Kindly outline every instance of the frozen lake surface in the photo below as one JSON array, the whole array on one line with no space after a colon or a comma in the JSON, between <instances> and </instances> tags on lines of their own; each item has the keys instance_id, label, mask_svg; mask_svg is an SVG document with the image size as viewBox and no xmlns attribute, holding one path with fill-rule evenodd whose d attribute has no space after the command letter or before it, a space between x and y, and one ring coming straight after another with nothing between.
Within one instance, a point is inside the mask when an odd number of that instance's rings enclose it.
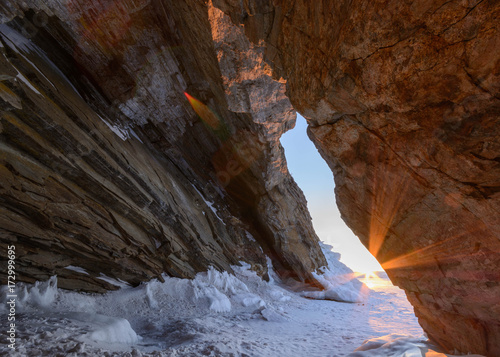
<instances>
[{"instance_id":1,"label":"frozen lake surface","mask_svg":"<svg viewBox=\"0 0 500 357\"><path fill-rule=\"evenodd\" d=\"M394 356L407 357L430 356L431 347L425 343L425 337L402 290L393 286L387 278L374 277L362 279L366 284L347 284L351 290L360 286L359 296L364 302L352 303L310 299L287 289L275 277L269 282L263 281L245 264L234 268L235 274L221 273L211 269L192 280L165 277L165 283L153 281L135 288L128 287L121 282L115 284L123 286L120 290L103 295L84 294L57 289L55 277L47 282L34 285L17 286L16 350L11 352L6 343L6 329L2 329L0 354L7 352L12 356L232 356L295 356L299 357L328 356ZM345 287L341 287L339 294L345 294ZM446 356L440 353L432 356ZM328 272L338 271L334 268Z\"/></svg>"}]
</instances>

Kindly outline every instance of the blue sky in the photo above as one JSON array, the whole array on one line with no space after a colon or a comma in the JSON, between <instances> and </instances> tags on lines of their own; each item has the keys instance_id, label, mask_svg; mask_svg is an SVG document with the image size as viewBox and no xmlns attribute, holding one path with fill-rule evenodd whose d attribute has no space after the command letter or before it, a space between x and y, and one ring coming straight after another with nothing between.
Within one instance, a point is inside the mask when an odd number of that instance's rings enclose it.
<instances>
[{"instance_id":1,"label":"blue sky","mask_svg":"<svg viewBox=\"0 0 500 357\"><path fill-rule=\"evenodd\" d=\"M335 202L333 174L308 137L306 132L307 124L303 116L297 115L297 122L295 128L284 134L280 140L284 148L289 170L297 183L303 191L308 201L308 207L312 217L315 230L321 240L328 244L333 245L335 251L341 253L341 261L355 271L368 272L382 269L375 259L346 225L341 218Z\"/></svg>"}]
</instances>

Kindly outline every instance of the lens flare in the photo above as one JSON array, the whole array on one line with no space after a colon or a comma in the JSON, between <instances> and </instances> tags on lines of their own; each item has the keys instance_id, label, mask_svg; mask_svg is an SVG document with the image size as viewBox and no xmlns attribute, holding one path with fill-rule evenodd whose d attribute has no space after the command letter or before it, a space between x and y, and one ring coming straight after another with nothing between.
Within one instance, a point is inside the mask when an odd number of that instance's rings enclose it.
<instances>
[{"instance_id":1,"label":"lens flare","mask_svg":"<svg viewBox=\"0 0 500 357\"><path fill-rule=\"evenodd\" d=\"M228 186L232 180L251 167L255 162L259 160L265 149L265 144L261 142L256 134L246 130L242 130L237 132L229 139L224 142L216 153L212 156L212 163L216 171L217 178L220 184L228 189ZM238 189L232 192L235 196L245 201L252 200L245 190Z\"/></svg>"},{"instance_id":2,"label":"lens flare","mask_svg":"<svg viewBox=\"0 0 500 357\"><path fill-rule=\"evenodd\" d=\"M472 230L455 235L448 238L422 248L413 251L407 254L402 255L381 264L385 271L386 270L419 266L431 266L436 264L436 257L438 257L441 264L451 263L459 261L464 258L471 257L475 252L464 251L462 246L454 244L447 244L454 240L459 240L466 236L483 230L484 229L478 228L479 229Z\"/></svg>"},{"instance_id":3,"label":"lens flare","mask_svg":"<svg viewBox=\"0 0 500 357\"><path fill-rule=\"evenodd\" d=\"M223 187L227 187L231 181L245 171L256 161L260 158L265 149L265 143L261 141L258 135L247 130L240 130L232 135L226 123L222 120L206 105L186 92L183 92L193 109L202 120L205 123L210 127L222 143L218 151L213 154L212 163L215 169L217 178L219 182ZM251 197L241 190L232 193L237 197L247 200Z\"/></svg>"},{"instance_id":4,"label":"lens flare","mask_svg":"<svg viewBox=\"0 0 500 357\"><path fill-rule=\"evenodd\" d=\"M207 106L197 99L193 97L186 92L183 93L187 98L190 104L199 117L214 130L218 129L220 125L220 121L212 110Z\"/></svg>"},{"instance_id":5,"label":"lens flare","mask_svg":"<svg viewBox=\"0 0 500 357\"><path fill-rule=\"evenodd\" d=\"M363 273L358 273L358 274L357 278L365 285L370 289L378 290L375 288L381 288L386 287L391 285L391 283L388 279L382 278L379 275L380 271L373 271L369 272Z\"/></svg>"},{"instance_id":6,"label":"lens flare","mask_svg":"<svg viewBox=\"0 0 500 357\"><path fill-rule=\"evenodd\" d=\"M87 41L90 43L98 44L101 50L105 53L109 52L112 48L116 47L119 43L126 35L130 28L131 22L130 11L124 3L119 1L113 1L101 7L96 14L91 12L81 5L79 1L71 0L66 5L69 13L73 16L77 18L83 31L79 43L80 46L85 46Z\"/></svg>"},{"instance_id":7,"label":"lens flare","mask_svg":"<svg viewBox=\"0 0 500 357\"><path fill-rule=\"evenodd\" d=\"M449 355L446 355L446 354L434 351L421 351L425 353L425 357L446 357Z\"/></svg>"},{"instance_id":8,"label":"lens flare","mask_svg":"<svg viewBox=\"0 0 500 357\"><path fill-rule=\"evenodd\" d=\"M395 218L401 207L409 186L408 176L399 174L391 171L390 168L380 166L376 171L376 177L373 186L373 192L375 192L375 196L372 202L370 217L370 225L368 249L373 256L377 257L385 241L388 232Z\"/></svg>"}]
</instances>

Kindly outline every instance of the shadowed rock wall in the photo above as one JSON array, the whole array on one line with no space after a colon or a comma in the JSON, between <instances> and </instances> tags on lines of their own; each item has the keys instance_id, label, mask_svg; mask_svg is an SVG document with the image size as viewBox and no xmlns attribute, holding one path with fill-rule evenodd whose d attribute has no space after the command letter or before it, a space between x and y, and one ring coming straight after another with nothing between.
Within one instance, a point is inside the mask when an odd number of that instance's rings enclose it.
<instances>
[{"instance_id":1,"label":"shadowed rock wall","mask_svg":"<svg viewBox=\"0 0 500 357\"><path fill-rule=\"evenodd\" d=\"M16 247L16 270L18 279L25 281L43 280L57 273L59 287L101 292L116 286L102 279L101 274L133 284L159 277L162 272L179 277L191 277L211 265L230 271L230 265L242 260L249 262L258 273L265 276L267 271L266 255L271 258L276 269L283 276L311 282L310 272L325 264L302 193L288 173L279 136L294 125L295 113L284 93L285 82L272 80L270 67L263 63L263 50L251 44L237 27L202 1L9 1L1 3L0 48L0 92L1 102L0 159L0 243L3 248L14 243ZM241 89L225 78L246 66L249 73ZM237 56L238 67L223 64L225 56ZM216 36L216 22L225 22L225 33ZM262 92L271 90L273 98L262 98ZM69 266L85 268L88 274L76 271ZM227 54L228 46L242 55Z\"/></svg>"},{"instance_id":2,"label":"shadowed rock wall","mask_svg":"<svg viewBox=\"0 0 500 357\"><path fill-rule=\"evenodd\" d=\"M447 349L497 356L500 352L500 55L500 3L496 1L287 1L215 0L214 4L231 16L234 22L243 24L248 37L256 43L265 43L267 61L273 66L274 76L287 79L287 93L294 107L308 119L310 136L334 173L337 200L343 219L386 269L393 282L405 290L423 327L430 337Z\"/></svg>"}]
</instances>

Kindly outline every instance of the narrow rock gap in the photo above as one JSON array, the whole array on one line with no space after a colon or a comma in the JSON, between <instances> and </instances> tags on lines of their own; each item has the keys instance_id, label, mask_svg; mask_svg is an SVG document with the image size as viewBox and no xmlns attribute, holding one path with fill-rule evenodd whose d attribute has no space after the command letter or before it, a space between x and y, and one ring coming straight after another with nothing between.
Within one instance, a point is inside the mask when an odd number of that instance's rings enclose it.
<instances>
[{"instance_id":1,"label":"narrow rock gap","mask_svg":"<svg viewBox=\"0 0 500 357\"><path fill-rule=\"evenodd\" d=\"M315 230L321 240L326 243L333 246L333 250L341 254L341 261L355 271L363 273L383 270L381 266L346 225L340 217L340 213L335 203L334 184L332 173L312 142L308 137L306 132L307 126L306 120L298 114L295 128L284 134L281 139L281 143L285 150L285 154L289 170L294 179L305 194Z\"/></svg>"}]
</instances>

